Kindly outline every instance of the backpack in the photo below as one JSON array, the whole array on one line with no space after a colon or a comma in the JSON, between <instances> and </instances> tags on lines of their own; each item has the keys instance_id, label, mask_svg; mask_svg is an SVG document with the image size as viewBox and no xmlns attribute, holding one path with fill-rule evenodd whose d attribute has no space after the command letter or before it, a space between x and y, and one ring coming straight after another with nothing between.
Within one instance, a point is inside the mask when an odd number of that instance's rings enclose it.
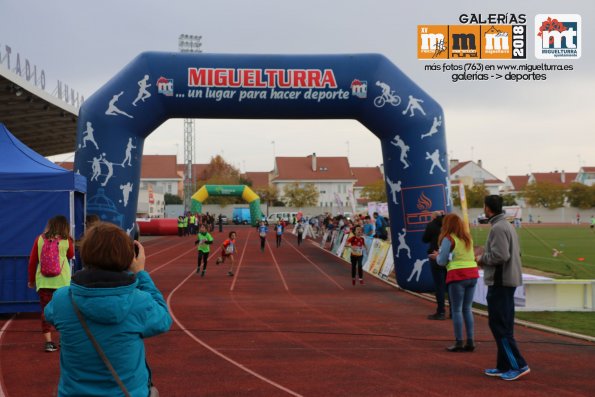
<instances>
[{"instance_id":1,"label":"backpack","mask_svg":"<svg viewBox=\"0 0 595 397\"><path fill-rule=\"evenodd\" d=\"M62 268L60 261L59 244L61 240L60 238L54 239L48 239L44 236L42 236L43 240L43 244L41 252L40 263L40 270L41 274L45 277L55 277L61 274Z\"/></svg>"}]
</instances>

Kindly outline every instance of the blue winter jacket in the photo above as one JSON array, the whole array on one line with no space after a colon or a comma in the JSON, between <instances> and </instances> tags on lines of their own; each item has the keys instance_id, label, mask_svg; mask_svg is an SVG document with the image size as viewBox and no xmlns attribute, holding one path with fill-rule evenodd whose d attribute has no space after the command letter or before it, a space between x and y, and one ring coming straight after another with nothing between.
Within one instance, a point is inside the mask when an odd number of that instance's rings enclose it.
<instances>
[{"instance_id":1,"label":"blue winter jacket","mask_svg":"<svg viewBox=\"0 0 595 397\"><path fill-rule=\"evenodd\" d=\"M134 274L126 272L120 273L86 269L76 273L70 286L58 289L44 311L46 319L55 326L61 335L59 396L115 396L124 395L92 345L72 307L70 293L84 317L91 331L130 393L134 397L147 397L149 392L148 384L150 376L150 371L146 364L145 348L143 339L169 331L172 321L166 303L147 272L143 271Z\"/></svg>"}]
</instances>

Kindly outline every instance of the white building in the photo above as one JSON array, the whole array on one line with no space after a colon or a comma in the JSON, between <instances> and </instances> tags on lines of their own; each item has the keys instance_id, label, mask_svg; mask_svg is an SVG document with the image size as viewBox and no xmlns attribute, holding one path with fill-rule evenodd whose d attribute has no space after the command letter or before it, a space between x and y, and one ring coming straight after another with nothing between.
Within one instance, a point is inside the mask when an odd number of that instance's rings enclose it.
<instances>
[{"instance_id":1,"label":"white building","mask_svg":"<svg viewBox=\"0 0 595 397\"><path fill-rule=\"evenodd\" d=\"M284 196L284 187L296 182L302 185L309 183L313 183L319 193L318 206L323 207L336 208L342 206L345 211L350 210L351 191L356 180L351 171L347 157L318 157L314 153L306 157L276 157L272 174L271 183L277 187L281 201Z\"/></svg>"},{"instance_id":2,"label":"white building","mask_svg":"<svg viewBox=\"0 0 595 397\"><path fill-rule=\"evenodd\" d=\"M164 193L161 191L154 188L152 184L148 183L146 188L141 188L139 191L137 211L137 217L161 218L165 218L165 208Z\"/></svg>"},{"instance_id":3,"label":"white building","mask_svg":"<svg viewBox=\"0 0 595 397\"><path fill-rule=\"evenodd\" d=\"M472 161L459 162L458 160L450 160L450 179L451 185L455 185L461 183L469 187L483 183L489 194L499 194L502 186L504 186L504 182L483 168L481 159L476 163Z\"/></svg>"},{"instance_id":4,"label":"white building","mask_svg":"<svg viewBox=\"0 0 595 397\"><path fill-rule=\"evenodd\" d=\"M179 188L182 178L177 171L176 155L143 155L142 160L140 190L147 190L150 183L153 187L153 191L165 194L181 195Z\"/></svg>"},{"instance_id":5,"label":"white building","mask_svg":"<svg viewBox=\"0 0 595 397\"><path fill-rule=\"evenodd\" d=\"M580 168L575 180L577 182L584 184L588 186L592 186L595 185L595 167L586 167L584 166Z\"/></svg>"}]
</instances>

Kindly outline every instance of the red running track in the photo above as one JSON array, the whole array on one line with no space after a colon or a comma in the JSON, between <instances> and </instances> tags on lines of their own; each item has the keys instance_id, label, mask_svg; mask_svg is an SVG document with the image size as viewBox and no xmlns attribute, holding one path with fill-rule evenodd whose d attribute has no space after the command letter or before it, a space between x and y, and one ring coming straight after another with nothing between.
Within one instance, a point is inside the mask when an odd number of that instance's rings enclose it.
<instances>
[{"instance_id":1,"label":"red running track","mask_svg":"<svg viewBox=\"0 0 595 397\"><path fill-rule=\"evenodd\" d=\"M434 310L434 304L398 290L373 277L367 277L365 285L351 286L350 265L307 242L297 249L295 236L286 233L281 248L274 248L274 235L270 234L265 252L260 251L258 235L253 228L238 228L238 250L236 276L228 277L226 265L216 266L213 256L204 279L195 273L196 255L192 237L159 237L146 242L148 256L147 269L166 298L175 321L169 333L146 340L148 359L162 396L446 396L595 396L595 344L521 327L515 328L520 347L531 367L532 373L514 383L484 376L482 370L495 364L496 348L484 317L475 316L478 347L475 353L449 353L443 349L453 341L451 321L429 321L425 317ZM22 314L0 320L0 397L55 396L59 372L59 354L44 352L37 314ZM216 243L223 241L226 233L213 232Z\"/></svg>"}]
</instances>

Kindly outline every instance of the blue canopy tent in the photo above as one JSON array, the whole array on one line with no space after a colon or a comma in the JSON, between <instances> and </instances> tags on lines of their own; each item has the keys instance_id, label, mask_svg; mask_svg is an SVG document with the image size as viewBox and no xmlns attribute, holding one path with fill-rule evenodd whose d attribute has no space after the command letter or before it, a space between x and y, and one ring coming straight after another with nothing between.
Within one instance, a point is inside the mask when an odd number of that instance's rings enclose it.
<instances>
[{"instance_id":1,"label":"blue canopy tent","mask_svg":"<svg viewBox=\"0 0 595 397\"><path fill-rule=\"evenodd\" d=\"M86 178L73 172L58 166L32 150L17 139L0 122L0 293L0 313L23 312L32 312L39 311L38 297L35 290L27 288L27 269L30 252L35 238L43 231L48 219L56 215L64 215L69 219L72 236L79 237L84 231Z\"/></svg>"}]
</instances>

